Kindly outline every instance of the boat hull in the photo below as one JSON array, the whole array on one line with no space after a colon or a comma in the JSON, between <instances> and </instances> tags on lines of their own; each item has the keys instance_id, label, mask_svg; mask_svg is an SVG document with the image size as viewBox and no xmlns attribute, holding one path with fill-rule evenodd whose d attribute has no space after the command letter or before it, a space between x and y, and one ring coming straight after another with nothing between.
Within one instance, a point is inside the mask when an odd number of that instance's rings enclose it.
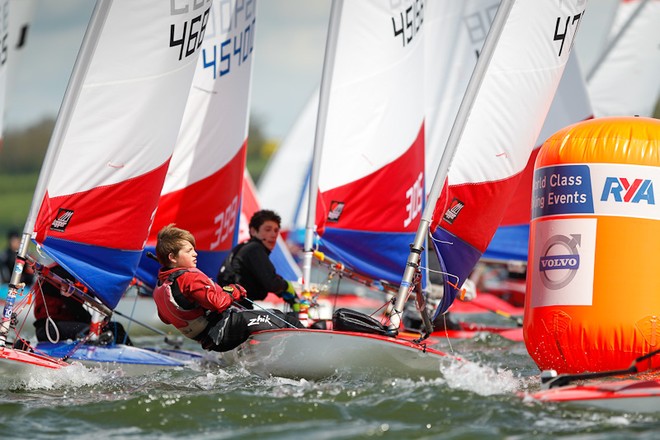
<instances>
[{"instance_id":1,"label":"boat hull","mask_svg":"<svg viewBox=\"0 0 660 440\"><path fill-rule=\"evenodd\" d=\"M533 394L527 394L524 398L530 398L536 401L545 402L565 403L583 406L594 407L616 411L642 413L660 413L660 379L652 380L627 380L608 382L595 382L578 385L574 385L543 390Z\"/></svg>"},{"instance_id":2,"label":"boat hull","mask_svg":"<svg viewBox=\"0 0 660 440\"><path fill-rule=\"evenodd\" d=\"M77 361L90 368L102 368L109 371L120 371L125 376L132 376L152 373L158 370L186 367L196 360L192 357L188 359L177 358L159 353L155 351L121 344L103 345L82 344L76 348L77 342L73 341L56 343L41 342L34 348L39 352L55 358L65 358L71 361Z\"/></svg>"},{"instance_id":3,"label":"boat hull","mask_svg":"<svg viewBox=\"0 0 660 440\"><path fill-rule=\"evenodd\" d=\"M424 347L407 340L368 334L322 330L300 329L278 329L253 333L246 342L236 349L223 355L228 364L239 364L253 373L263 376L276 376L297 379L315 380L336 377L366 378L371 377L392 377L433 378L442 376L442 366L456 359L439 351Z\"/></svg>"},{"instance_id":4,"label":"boat hull","mask_svg":"<svg viewBox=\"0 0 660 440\"><path fill-rule=\"evenodd\" d=\"M441 330L435 331L429 336L436 339L434 340L449 339L471 339L481 335L488 334L497 335L504 339L515 342L524 342L523 330L519 327L501 327L472 324L465 324L461 330ZM430 346L435 344L429 342Z\"/></svg>"},{"instance_id":5,"label":"boat hull","mask_svg":"<svg viewBox=\"0 0 660 440\"><path fill-rule=\"evenodd\" d=\"M62 361L38 354L12 348L5 347L0 350L0 377L4 388L7 382L12 383L19 383L24 382L44 371L54 371L68 366L68 363Z\"/></svg>"}]
</instances>

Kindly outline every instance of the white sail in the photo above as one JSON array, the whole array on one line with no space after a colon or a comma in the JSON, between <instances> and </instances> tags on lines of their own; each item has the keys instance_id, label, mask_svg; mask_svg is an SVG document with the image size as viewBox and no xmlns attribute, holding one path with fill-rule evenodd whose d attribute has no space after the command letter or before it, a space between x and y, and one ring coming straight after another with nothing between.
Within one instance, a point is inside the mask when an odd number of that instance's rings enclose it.
<instances>
[{"instance_id":1,"label":"white sail","mask_svg":"<svg viewBox=\"0 0 660 440\"><path fill-rule=\"evenodd\" d=\"M392 4L375 1L345 2L341 16L337 42L334 63L329 72L324 71L321 88L316 139L322 150L315 155L311 178L309 212L307 232L316 229L321 250L371 278L397 282L405 265L406 246L413 237L423 204L424 178L424 34L423 10L417 9L419 3ZM328 100L324 100L324 88L329 82ZM304 251L311 250L307 234ZM318 181L313 171L317 165L319 170ZM311 199L317 196L314 185L318 185L318 199Z\"/></svg>"},{"instance_id":2,"label":"white sail","mask_svg":"<svg viewBox=\"0 0 660 440\"><path fill-rule=\"evenodd\" d=\"M47 269L39 275L109 316L133 277L151 224L181 121L210 8L210 2L182 5L156 0L100 0L96 5L76 61L40 174L14 267L0 330L0 346L5 344L22 270L28 260L27 250L30 239L86 287L78 288L61 280ZM174 367L183 365L180 361L135 347L109 348L103 351L93 347L89 350L109 362L132 364L144 362ZM59 346L41 342L37 352L57 356ZM65 349L68 357L85 345L72 341ZM100 328L92 321L91 339L99 336Z\"/></svg>"},{"instance_id":3,"label":"white sail","mask_svg":"<svg viewBox=\"0 0 660 440\"><path fill-rule=\"evenodd\" d=\"M0 50L0 150L1 152L4 135L4 120L6 101L8 69L8 54L7 50ZM0 42L7 41L9 38L9 0L0 0Z\"/></svg>"},{"instance_id":4,"label":"white sail","mask_svg":"<svg viewBox=\"0 0 660 440\"><path fill-rule=\"evenodd\" d=\"M302 111L289 132L268 163L260 179L258 187L260 198L268 202L267 208L275 211L282 217L282 229L287 232L293 232L304 228L308 197L307 193L313 148L319 97L319 91L316 90L305 105Z\"/></svg>"},{"instance_id":5,"label":"white sail","mask_svg":"<svg viewBox=\"0 0 660 440\"><path fill-rule=\"evenodd\" d=\"M585 16L580 26L580 38L576 39L574 51L577 55L581 70L586 73L592 70L598 59L606 50L611 31L616 15L621 0L598 0L592 2L589 6L589 12Z\"/></svg>"},{"instance_id":6,"label":"white sail","mask_svg":"<svg viewBox=\"0 0 660 440\"><path fill-rule=\"evenodd\" d=\"M660 96L660 1L656 0L620 1L615 21L609 35L608 46L599 62L587 74L588 89L594 110L595 116L638 115L651 117Z\"/></svg>"},{"instance_id":7,"label":"white sail","mask_svg":"<svg viewBox=\"0 0 660 440\"><path fill-rule=\"evenodd\" d=\"M147 243L146 250L154 252L159 229L171 223L194 234L198 255L197 267L214 279L225 257L237 242L243 175L246 159L255 34L257 25L256 2L226 4L213 2L200 54L175 147L158 203L158 208ZM158 264L143 256L138 273L139 279L155 287Z\"/></svg>"},{"instance_id":8,"label":"white sail","mask_svg":"<svg viewBox=\"0 0 660 440\"><path fill-rule=\"evenodd\" d=\"M183 6L158 0L136 2L129 0L105 1L98 3L86 35L60 111L35 193L25 230L48 254L86 285L109 307L114 307L134 275L152 220L179 129L210 7L210 1Z\"/></svg>"},{"instance_id":9,"label":"white sail","mask_svg":"<svg viewBox=\"0 0 660 440\"><path fill-rule=\"evenodd\" d=\"M584 0L562 1L550 0L542 1L520 0L515 2L503 1L494 19L450 134L411 251L392 319L393 326L398 327L398 312L402 312L419 259L419 252L429 229L432 234L445 279L443 299L436 312L436 316L448 309L460 287L490 242L535 145L571 51L573 42L586 5Z\"/></svg>"}]
</instances>

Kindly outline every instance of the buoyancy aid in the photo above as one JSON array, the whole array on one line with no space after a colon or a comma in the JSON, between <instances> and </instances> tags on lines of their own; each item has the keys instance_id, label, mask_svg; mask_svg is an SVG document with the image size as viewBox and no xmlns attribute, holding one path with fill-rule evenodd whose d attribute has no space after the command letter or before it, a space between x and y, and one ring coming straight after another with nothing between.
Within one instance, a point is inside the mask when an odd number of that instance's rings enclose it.
<instances>
[{"instance_id":1,"label":"buoyancy aid","mask_svg":"<svg viewBox=\"0 0 660 440\"><path fill-rule=\"evenodd\" d=\"M173 325L185 336L192 339L196 339L206 328L209 322L206 317L205 309L186 299L179 290L176 281L178 277L188 271L183 269L171 273L163 283L154 288L153 297L157 307L159 317L164 323Z\"/></svg>"}]
</instances>

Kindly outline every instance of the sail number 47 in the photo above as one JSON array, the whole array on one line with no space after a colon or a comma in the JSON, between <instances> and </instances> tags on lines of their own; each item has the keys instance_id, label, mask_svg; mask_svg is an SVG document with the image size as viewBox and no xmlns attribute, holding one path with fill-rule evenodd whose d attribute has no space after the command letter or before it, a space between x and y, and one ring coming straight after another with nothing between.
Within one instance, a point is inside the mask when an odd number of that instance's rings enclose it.
<instances>
[{"instance_id":1,"label":"sail number 47","mask_svg":"<svg viewBox=\"0 0 660 440\"><path fill-rule=\"evenodd\" d=\"M569 51L571 50L573 45L575 36L579 27L580 21L583 15L583 12L573 16L569 16L565 18L566 22L562 25L562 17L557 17L556 21L554 34L553 41L562 41L559 49L558 56L561 57L567 35L569 32L569 24L572 29L572 35L570 39L570 44ZM563 25L563 31L561 30Z\"/></svg>"}]
</instances>

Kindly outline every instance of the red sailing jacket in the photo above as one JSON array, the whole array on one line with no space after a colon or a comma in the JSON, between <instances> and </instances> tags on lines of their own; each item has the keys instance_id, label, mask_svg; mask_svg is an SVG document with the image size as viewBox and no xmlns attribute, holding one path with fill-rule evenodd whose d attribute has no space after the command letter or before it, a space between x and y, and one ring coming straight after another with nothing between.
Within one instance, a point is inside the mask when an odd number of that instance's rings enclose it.
<instances>
[{"instance_id":1,"label":"red sailing jacket","mask_svg":"<svg viewBox=\"0 0 660 440\"><path fill-rule=\"evenodd\" d=\"M199 269L193 268L188 269L174 268L159 271L159 283L153 294L160 319L165 323L173 325L187 337L193 339L204 331L208 323L206 316L207 311L217 312L221 313L231 305L232 298ZM177 283L173 290L172 283Z\"/></svg>"}]
</instances>

